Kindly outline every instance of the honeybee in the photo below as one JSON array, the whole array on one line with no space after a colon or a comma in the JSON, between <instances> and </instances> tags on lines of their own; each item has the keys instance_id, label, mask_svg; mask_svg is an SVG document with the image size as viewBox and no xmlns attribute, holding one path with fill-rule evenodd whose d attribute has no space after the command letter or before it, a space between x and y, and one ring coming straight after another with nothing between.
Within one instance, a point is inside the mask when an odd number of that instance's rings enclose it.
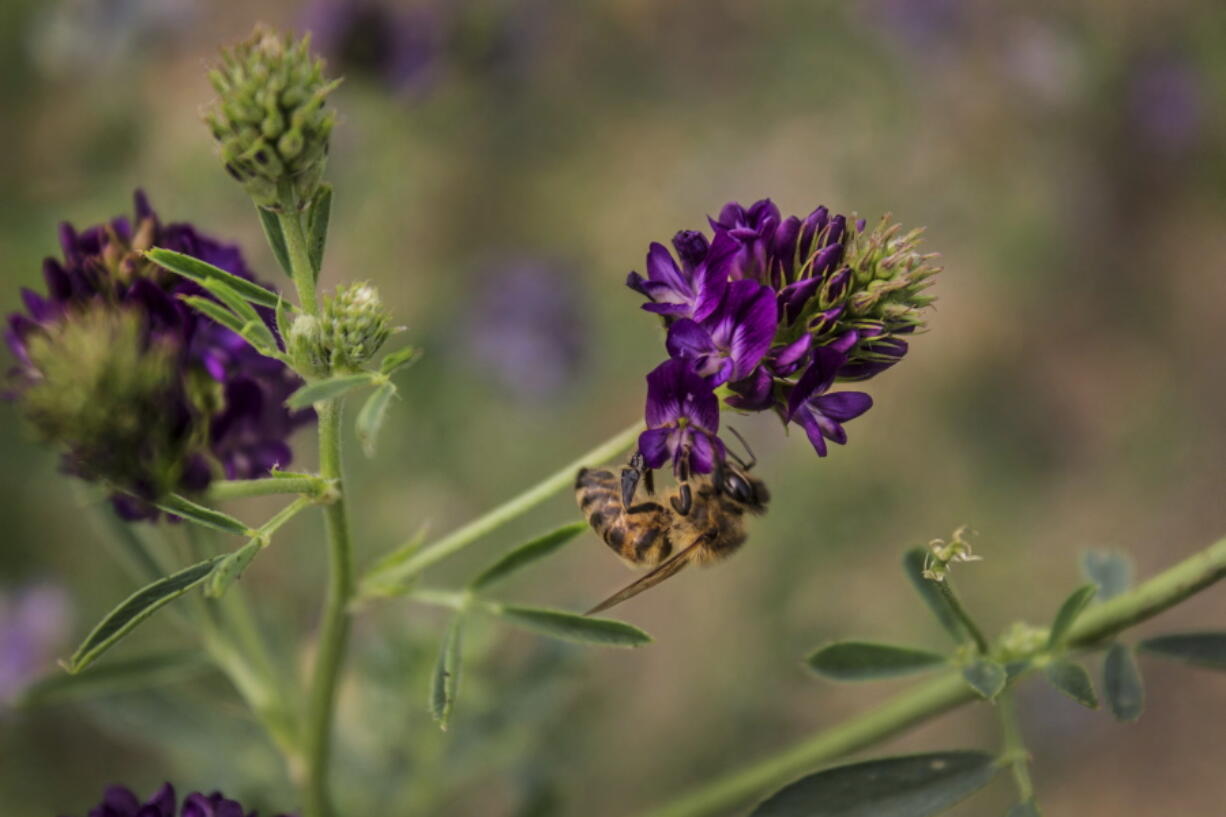
<instances>
[{"instance_id":1,"label":"honeybee","mask_svg":"<svg viewBox=\"0 0 1226 817\"><path fill-rule=\"evenodd\" d=\"M748 475L756 460L746 444L749 463L729 452L735 463L718 462L713 473L691 480L684 473L674 492L669 495L667 505L656 500L651 470L644 468L641 454L636 453L618 476L607 470L579 469L575 483L577 503L593 529L616 554L633 566L653 569L586 612L587 616L606 610L662 582L690 564L707 564L727 558L746 541L745 514L763 514L770 495L764 483ZM636 503L641 485L646 496Z\"/></svg>"}]
</instances>

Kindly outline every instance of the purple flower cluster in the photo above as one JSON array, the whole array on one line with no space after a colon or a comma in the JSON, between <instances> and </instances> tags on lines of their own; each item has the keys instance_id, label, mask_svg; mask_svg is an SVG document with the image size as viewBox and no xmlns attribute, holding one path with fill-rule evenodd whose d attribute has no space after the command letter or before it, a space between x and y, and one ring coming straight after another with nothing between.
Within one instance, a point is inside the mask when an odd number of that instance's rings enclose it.
<instances>
[{"instance_id":1,"label":"purple flower cluster","mask_svg":"<svg viewBox=\"0 0 1226 817\"><path fill-rule=\"evenodd\" d=\"M441 46L440 23L432 9L419 5L403 8L381 0L316 0L306 8L301 25L312 34L314 47L327 58L335 70L373 80L394 93L409 94L427 89L437 72Z\"/></svg>"},{"instance_id":2,"label":"purple flower cluster","mask_svg":"<svg viewBox=\"0 0 1226 817\"><path fill-rule=\"evenodd\" d=\"M906 336L922 325L920 313L933 299L922 293L938 269L930 264L934 256L918 253L919 229L905 234L885 219L875 229L819 207L805 217L783 217L772 201L764 199L747 208L731 202L709 223L714 235L684 229L672 238L675 255L660 243L652 243L646 259L646 277L632 271L626 285L648 299L642 309L661 315L666 327L668 359L647 376L646 429L638 445L648 467L658 468L671 460L676 476L710 472L727 451L718 435L720 401L741 412L775 411L784 422L801 425L819 456L827 454L827 442L845 443L844 424L869 410L872 398L860 391L830 391L837 381L867 380L898 362L908 351Z\"/></svg>"},{"instance_id":3,"label":"purple flower cluster","mask_svg":"<svg viewBox=\"0 0 1226 817\"><path fill-rule=\"evenodd\" d=\"M218 791L206 796L199 793L191 793L184 799L180 811L174 788L170 783L165 783L155 794L142 804L128 788L121 786L109 786L104 793L103 800L89 812L88 817L259 817L254 811L248 812L237 802L226 798Z\"/></svg>"},{"instance_id":4,"label":"purple flower cluster","mask_svg":"<svg viewBox=\"0 0 1226 817\"><path fill-rule=\"evenodd\" d=\"M228 479L254 478L289 464L293 455L287 440L293 429L314 418L310 411L291 414L282 403L302 381L282 362L262 356L237 334L190 309L178 295L208 295L202 288L145 260L141 251L157 246L187 254L244 278L254 280L237 246L221 243L184 223L162 224L142 192L135 193L135 220L119 217L106 224L79 231L66 223L59 228L64 260L46 259L43 270L48 293L44 296L25 288L22 293L25 311L10 315L4 338L18 361L10 377L17 397L43 377L30 353L31 341L93 310L112 309L139 315L149 348L173 349L180 381L165 391L168 403L157 410L173 419L185 452L174 489L199 493L218 474ZM112 498L118 513L126 519L156 518L157 512L147 501L117 492ZM81 461L69 445L65 463L67 471L86 477L116 480L115 476ZM152 499L153 485L127 473L120 487ZM271 310L260 309L271 330L274 322Z\"/></svg>"}]
</instances>

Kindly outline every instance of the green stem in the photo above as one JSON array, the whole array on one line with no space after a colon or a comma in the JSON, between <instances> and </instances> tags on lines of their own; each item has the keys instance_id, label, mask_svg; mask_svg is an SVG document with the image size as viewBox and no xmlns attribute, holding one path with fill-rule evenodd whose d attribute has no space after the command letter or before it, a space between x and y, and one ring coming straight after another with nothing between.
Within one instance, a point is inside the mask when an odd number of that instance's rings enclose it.
<instances>
[{"instance_id":1,"label":"green stem","mask_svg":"<svg viewBox=\"0 0 1226 817\"><path fill-rule=\"evenodd\" d=\"M978 653L985 655L990 652L989 642L974 621L955 593L947 576L945 579L935 582L938 589L949 605L951 609L975 644Z\"/></svg>"},{"instance_id":2,"label":"green stem","mask_svg":"<svg viewBox=\"0 0 1226 817\"><path fill-rule=\"evenodd\" d=\"M278 216L284 237L293 275L293 281L299 297L299 305L306 314L317 315L318 308L316 296L316 275L309 257L307 241L302 224L302 216L295 206L284 206Z\"/></svg>"},{"instance_id":3,"label":"green stem","mask_svg":"<svg viewBox=\"0 0 1226 817\"><path fill-rule=\"evenodd\" d=\"M408 559L378 574L378 584L385 585L406 581L432 565L459 551L483 536L540 504L555 494L573 485L575 474L579 468L604 462L631 445L643 428L642 422L636 422L525 491L444 537L423 547Z\"/></svg>"},{"instance_id":4,"label":"green stem","mask_svg":"<svg viewBox=\"0 0 1226 817\"><path fill-rule=\"evenodd\" d=\"M1032 799L1034 791L1029 769L1029 753L1024 744L1012 691L1006 690L997 697L997 707L1003 731L1004 757L1010 763L1020 802L1026 802Z\"/></svg>"},{"instance_id":5,"label":"green stem","mask_svg":"<svg viewBox=\"0 0 1226 817\"><path fill-rule=\"evenodd\" d=\"M696 789L663 806L643 813L642 817L704 817L727 812L750 799L852 751L872 746L911 727L978 698L958 675L949 675L930 681L885 701L872 711L854 717L806 739L780 753ZM1070 630L1068 644L1085 647L1098 645L1120 631L1160 613L1226 577L1226 538L1168 569L1130 591L1085 611Z\"/></svg>"},{"instance_id":6,"label":"green stem","mask_svg":"<svg viewBox=\"0 0 1226 817\"><path fill-rule=\"evenodd\" d=\"M206 492L209 501L224 501L229 499L274 495L297 494L316 496L328 487L328 482L322 478L310 476L301 477L277 477L243 480L218 481L211 484Z\"/></svg>"},{"instance_id":7,"label":"green stem","mask_svg":"<svg viewBox=\"0 0 1226 817\"><path fill-rule=\"evenodd\" d=\"M344 657L349 627L349 602L353 592L352 553L342 489L338 500L324 508L329 550L329 582L316 661L309 696L307 718L307 770L306 817L328 817L333 813L328 792L328 776L331 738L337 683ZM340 486L342 475L341 448L341 405L337 400L316 404L319 428L321 475Z\"/></svg>"}]
</instances>

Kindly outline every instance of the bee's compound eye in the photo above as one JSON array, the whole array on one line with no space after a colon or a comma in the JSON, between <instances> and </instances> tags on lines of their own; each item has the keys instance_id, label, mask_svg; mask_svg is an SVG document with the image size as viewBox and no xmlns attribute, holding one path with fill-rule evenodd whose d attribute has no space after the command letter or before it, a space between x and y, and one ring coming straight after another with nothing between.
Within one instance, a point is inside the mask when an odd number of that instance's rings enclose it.
<instances>
[{"instance_id":1,"label":"bee's compound eye","mask_svg":"<svg viewBox=\"0 0 1226 817\"><path fill-rule=\"evenodd\" d=\"M752 486L740 475L736 473L729 473L726 477L724 483L724 490L726 494L741 502L749 502L753 500L754 496L754 492Z\"/></svg>"}]
</instances>

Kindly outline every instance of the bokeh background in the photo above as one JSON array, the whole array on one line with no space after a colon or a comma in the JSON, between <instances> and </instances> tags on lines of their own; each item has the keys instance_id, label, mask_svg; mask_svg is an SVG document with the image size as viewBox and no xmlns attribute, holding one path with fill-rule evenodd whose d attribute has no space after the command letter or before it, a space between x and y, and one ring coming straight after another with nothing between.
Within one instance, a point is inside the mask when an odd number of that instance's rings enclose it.
<instances>
[{"instance_id":1,"label":"bokeh background","mask_svg":"<svg viewBox=\"0 0 1226 817\"><path fill-rule=\"evenodd\" d=\"M348 461L362 564L427 526L438 535L522 489L632 421L643 408L643 375L663 357L661 331L622 282L652 242L703 224L726 201L768 197L802 216L817 204L928 227L927 246L945 258L936 312L906 361L869 385L877 404L825 460L768 417L741 421L775 499L741 554L716 569L689 572L618 611L657 639L640 651L578 649L481 623L469 631L460 700L449 732L433 727L424 705L443 618L402 600L366 611L358 622L341 718L342 792L353 814L626 815L783 747L899 688L834 686L807 676L799 659L826 638L855 635L939 647L943 640L898 570L903 548L972 524L983 560L956 573L967 603L993 632L1020 618L1043 624L1079 580L1077 555L1086 547L1123 549L1144 577L1226 533L1226 378L1220 348L1226 289L1226 8L1214 0L992 3L952 0L702 2L494 0L388 2L346 19L345 5L179 0L8 0L0 6L0 248L0 307L17 309L20 285L39 287L40 259L57 251L56 222L92 224L129 211L132 189L143 186L162 215L240 242L266 281L279 277L244 194L220 169L199 111L213 97L203 73L218 46L245 35L255 20L316 31L346 83L334 98L342 115L329 168L337 192L325 278L373 280L427 357L407 374L376 459ZM268 813L295 806L285 771L220 676L141 693L0 714L0 789L7 814L81 814L111 780L149 791L168 778L184 789L219 787ZM1120 725L1029 682L1021 698L1041 801L1049 814L1220 814L1226 677L1146 660L1149 706L1139 725ZM33 619L36 640L2 656L13 689L31 664L46 672L133 584L108 554L94 498L70 483L9 408L0 407L0 628ZM308 633L318 616L323 547L313 525L297 519L244 580L269 631ZM630 575L589 535L504 588L506 599L582 609ZM576 516L569 497L560 497L429 573L432 586L456 585L504 547ZM927 725L877 751L997 745L993 713L976 706ZM1144 632L1220 624L1226 600L1216 589L1145 626ZM1004 776L957 814L1004 813L1013 795ZM131 654L179 637L155 620L122 647ZM235 512L260 519L274 506L251 500ZM314 440L302 435L299 463L311 463Z\"/></svg>"}]
</instances>

